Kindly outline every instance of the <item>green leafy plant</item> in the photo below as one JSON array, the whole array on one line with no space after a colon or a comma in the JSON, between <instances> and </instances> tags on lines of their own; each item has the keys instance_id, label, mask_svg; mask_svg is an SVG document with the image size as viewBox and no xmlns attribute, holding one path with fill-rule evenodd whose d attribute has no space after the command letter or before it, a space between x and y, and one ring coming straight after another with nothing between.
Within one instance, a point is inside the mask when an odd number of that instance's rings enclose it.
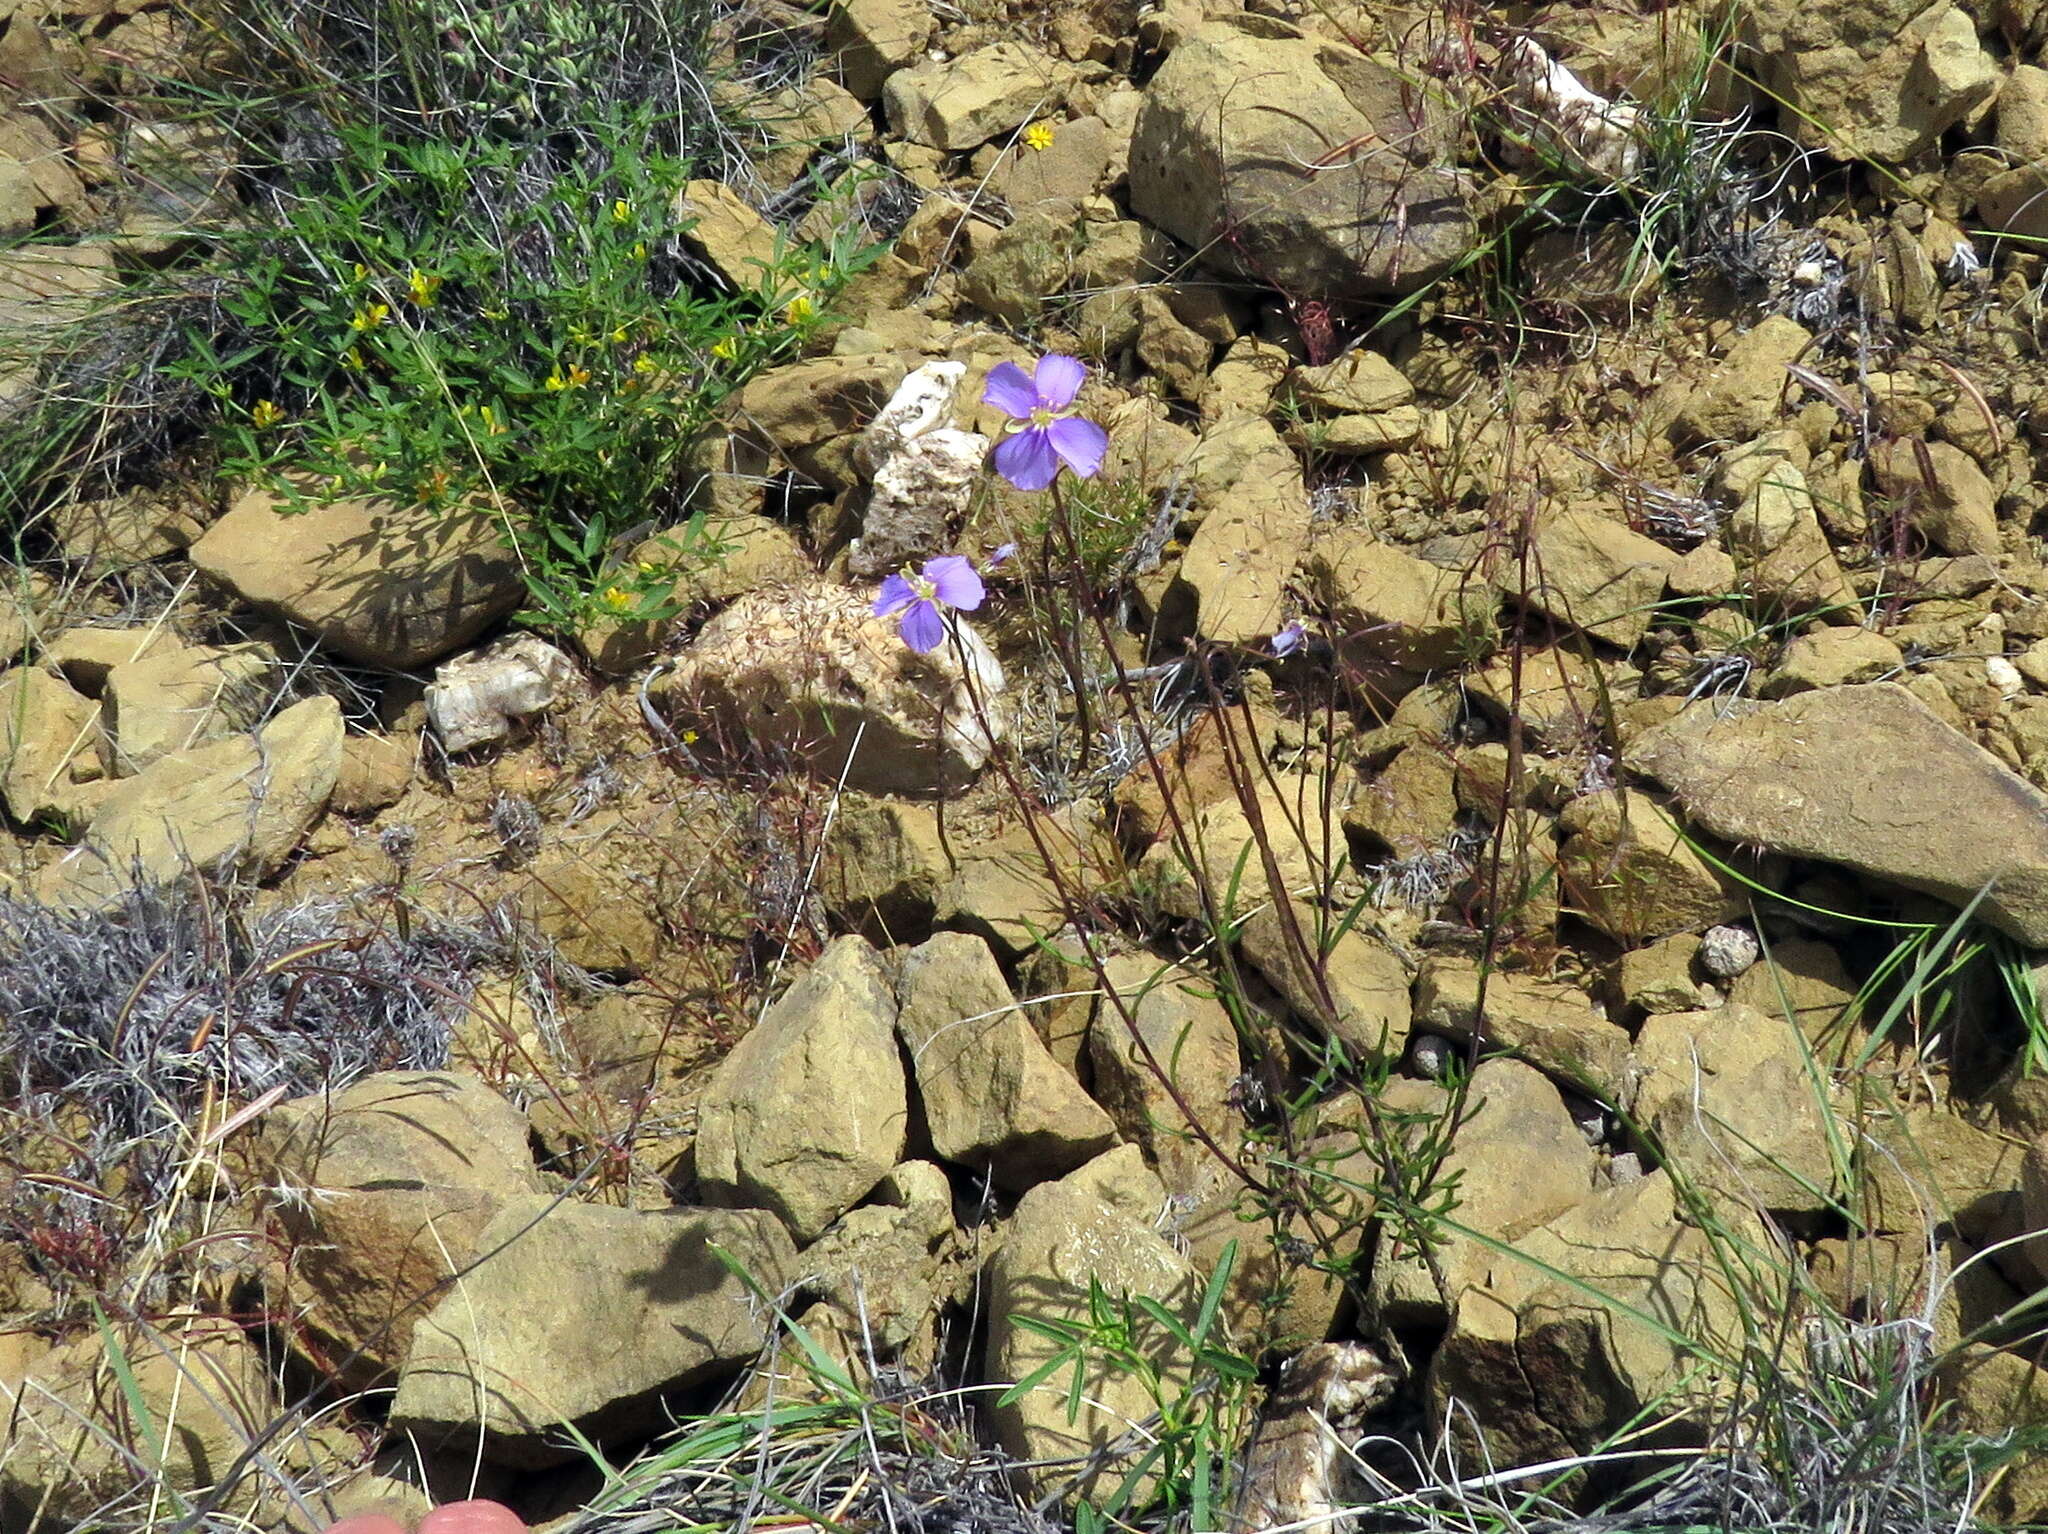
<instances>
[{"instance_id":1,"label":"green leafy plant","mask_svg":"<svg viewBox=\"0 0 2048 1534\"><path fill-rule=\"evenodd\" d=\"M1218 1505L1217 1465L1238 1443L1249 1390L1258 1375L1255 1366L1220 1338L1219 1315L1238 1249L1232 1240L1216 1264L1191 1323L1149 1296L1113 1295L1091 1274L1085 1320L1018 1315L1014 1324L1056 1345L1054 1355L1009 1388L998 1403L1008 1406L1065 1372L1067 1423L1078 1421L1089 1377L1102 1370L1138 1381L1157 1409L1145 1451L1126 1469L1116 1490L1093 1511L1113 1517L1157 1502L1174 1509L1185 1506L1196 1529L1212 1528Z\"/></svg>"}]
</instances>

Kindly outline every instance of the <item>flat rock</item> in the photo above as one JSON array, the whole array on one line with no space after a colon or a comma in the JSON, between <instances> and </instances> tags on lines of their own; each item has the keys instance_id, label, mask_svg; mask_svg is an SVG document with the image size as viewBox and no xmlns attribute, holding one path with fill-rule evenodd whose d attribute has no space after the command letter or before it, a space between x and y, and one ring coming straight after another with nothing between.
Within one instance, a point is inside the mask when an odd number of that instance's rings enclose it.
<instances>
[{"instance_id":1,"label":"flat rock","mask_svg":"<svg viewBox=\"0 0 2048 1534\"><path fill-rule=\"evenodd\" d=\"M768 1010L714 1071L701 1100L695 1163L707 1203L723 1206L757 1206L774 1210L800 1240L812 1240L871 1190L902 1157L908 1128L907 1090L895 1033L898 1004L877 956L864 940L843 936Z\"/></svg>"},{"instance_id":2,"label":"flat rock","mask_svg":"<svg viewBox=\"0 0 2048 1534\"><path fill-rule=\"evenodd\" d=\"M1516 595L1535 609L1623 648L1632 648L1649 627L1678 554L1615 519L1592 511L1575 511L1551 517L1537 525L1532 542L1531 581Z\"/></svg>"},{"instance_id":3,"label":"flat rock","mask_svg":"<svg viewBox=\"0 0 2048 1534\"><path fill-rule=\"evenodd\" d=\"M274 1426L282 1410L263 1354L237 1321L185 1313L139 1329L125 1326L117 1333L87 1331L41 1358L27 1378L0 1377L0 1504L39 1510L43 1528L103 1526L107 1506L136 1495L139 1464L167 1506L214 1488L257 1435ZM255 1475L224 1491L219 1515L247 1527L287 1527L291 1518L269 1475ZM287 1464L304 1461L296 1432L279 1434L278 1450Z\"/></svg>"},{"instance_id":4,"label":"flat rock","mask_svg":"<svg viewBox=\"0 0 2048 1534\"><path fill-rule=\"evenodd\" d=\"M1625 1104L1630 1094L1630 1041L1626 1030L1598 1014L1585 992L1564 983L1508 971L1485 973L1475 960L1453 956L1435 956L1425 963L1416 987L1414 1011L1416 1029L1464 1042L1481 1030L1486 1048L1511 1051L1547 1074L1611 1104Z\"/></svg>"},{"instance_id":5,"label":"flat rock","mask_svg":"<svg viewBox=\"0 0 2048 1534\"><path fill-rule=\"evenodd\" d=\"M1296 1013L1342 1047L1354 1068L1383 1064L1404 1047L1410 1020L1410 981L1406 965L1384 941L1354 925L1340 929L1331 916L1305 901L1294 901L1289 923L1276 903L1257 912L1244 922L1238 936L1243 956L1287 1002Z\"/></svg>"},{"instance_id":6,"label":"flat rock","mask_svg":"<svg viewBox=\"0 0 2048 1534\"><path fill-rule=\"evenodd\" d=\"M339 773L344 731L336 700L324 695L293 705L256 733L168 755L115 787L98 805L85 841L44 872L37 889L46 903L70 906L104 904L136 881L171 883L193 870L265 878L284 862L324 808Z\"/></svg>"},{"instance_id":7,"label":"flat rock","mask_svg":"<svg viewBox=\"0 0 2048 1534\"><path fill-rule=\"evenodd\" d=\"M1105 996L1097 1007L1088 1038L1095 1093L1127 1138L1145 1147L1170 1192L1198 1196L1212 1186L1217 1169L1214 1154L1196 1139L1188 1115L1217 1143L1233 1154L1243 1131L1243 1116L1232 1100L1233 1088L1243 1070L1235 1026L1210 983L1147 954L1110 957L1103 968L1122 1005Z\"/></svg>"},{"instance_id":8,"label":"flat rock","mask_svg":"<svg viewBox=\"0 0 2048 1534\"><path fill-rule=\"evenodd\" d=\"M1497 595L1482 581L1467 581L1459 572L1446 570L1352 528L1340 528L1317 539L1308 556L1307 571L1314 590L1346 637L1345 646L1407 671L1423 672L1464 660L1491 637Z\"/></svg>"},{"instance_id":9,"label":"flat rock","mask_svg":"<svg viewBox=\"0 0 2048 1534\"><path fill-rule=\"evenodd\" d=\"M1021 1322L1088 1324L1092 1280L1110 1294L1154 1299L1188 1325L1199 1307L1199 1278L1187 1259L1152 1229L1153 1211L1131 1212L1103 1200L1088 1166L1060 1181L1039 1185L1020 1199L992 1265L986 1379L1003 1382L1020 1381L1058 1357L1062 1345ZM1062 1368L1011 1403L992 1408L995 1433L1006 1450L1023 1460L1060 1460L1104 1450L1157 1409L1140 1376L1085 1349L1078 1360L1084 1378L1078 1413L1068 1414L1069 1374ZM1158 1369L1169 1397L1188 1388L1190 1361L1167 1329L1142 1316L1132 1344ZM1104 1494L1120 1482L1124 1462L1113 1457L1084 1480L1079 1495ZM1036 1472L1043 1485L1058 1485L1067 1472L1063 1465Z\"/></svg>"},{"instance_id":10,"label":"flat rock","mask_svg":"<svg viewBox=\"0 0 2048 1534\"><path fill-rule=\"evenodd\" d=\"M1702 1195L1725 1207L1812 1212L1829 1207L1838 1178L1826 1116L1832 1111L1823 1072L1810 1064L1796 1024L1732 1002L1716 1009L1650 1017L1636 1036L1636 1062L1641 1078L1633 1117Z\"/></svg>"},{"instance_id":11,"label":"flat rock","mask_svg":"<svg viewBox=\"0 0 2048 1534\"><path fill-rule=\"evenodd\" d=\"M1200 23L1172 51L1145 89L1129 155L1132 211L1228 271L1289 292L1336 300L1411 291L1440 276L1469 250L1475 234L1463 180L1450 169L1451 121L1430 92L1417 91L1398 68L1264 17L1240 16ZM1337 146L1349 149L1309 175L1302 172Z\"/></svg>"},{"instance_id":12,"label":"flat rock","mask_svg":"<svg viewBox=\"0 0 2048 1534\"><path fill-rule=\"evenodd\" d=\"M341 1091L285 1101L261 1119L248 1156L264 1187L275 1252L291 1254L266 1266L265 1283L270 1302L296 1317L315 1358L340 1367L358 1389L397 1371L416 1321L440 1298L440 1288L474 1256L476 1238L506 1196L545 1192L529 1153L527 1118L478 1079L459 1072L382 1072Z\"/></svg>"},{"instance_id":13,"label":"flat rock","mask_svg":"<svg viewBox=\"0 0 2048 1534\"><path fill-rule=\"evenodd\" d=\"M1024 125L1033 113L1060 102L1074 75L1073 68L1022 42L1000 41L942 61L927 60L889 75L881 93L891 130L911 142L950 152L970 149Z\"/></svg>"},{"instance_id":14,"label":"flat rock","mask_svg":"<svg viewBox=\"0 0 2048 1534\"><path fill-rule=\"evenodd\" d=\"M1580 796L1565 806L1557 822L1563 837L1558 856L1560 878L1576 912L1602 931L1632 943L1685 931L1701 931L1741 911L1732 881L1726 881L1694 850L1678 823L1648 796L1618 789Z\"/></svg>"},{"instance_id":15,"label":"flat rock","mask_svg":"<svg viewBox=\"0 0 2048 1534\"><path fill-rule=\"evenodd\" d=\"M1964 905L1989 888L1976 914L2031 947L2048 946L2048 797L1947 724L1902 686L1886 682L1823 689L1768 703L1727 707L1700 703L1632 740L1623 751L1627 767L1669 787L1690 820L1724 841L1835 863Z\"/></svg>"},{"instance_id":16,"label":"flat rock","mask_svg":"<svg viewBox=\"0 0 2048 1534\"><path fill-rule=\"evenodd\" d=\"M344 499L290 514L278 498L258 488L245 492L188 552L193 565L258 608L304 626L338 654L367 665L407 670L459 648L516 607L525 591L518 562L502 541L502 520L483 506L447 511L406 507L384 500Z\"/></svg>"},{"instance_id":17,"label":"flat rock","mask_svg":"<svg viewBox=\"0 0 2048 1534\"><path fill-rule=\"evenodd\" d=\"M765 1292L777 1295L796 1274L795 1248L775 1216L759 1210L641 1210L592 1205L543 1194L510 1197L476 1239L484 1259L415 1327L391 1410L393 1423L437 1442L456 1440L500 1463L536 1468L577 1458L562 1429L567 1424L595 1438L652 1434L673 1421L664 1395L696 1388L738 1371L764 1343L770 1313L713 1250L727 1251Z\"/></svg>"},{"instance_id":18,"label":"flat rock","mask_svg":"<svg viewBox=\"0 0 2048 1534\"><path fill-rule=\"evenodd\" d=\"M225 646L171 647L110 668L101 691L101 752L110 776L128 777L171 753L237 735L253 727L275 699L282 679L278 657L268 645L254 642Z\"/></svg>"},{"instance_id":19,"label":"flat rock","mask_svg":"<svg viewBox=\"0 0 2048 1534\"><path fill-rule=\"evenodd\" d=\"M949 1162L992 1173L999 1185L1016 1191L1066 1174L1110 1147L1117 1127L1048 1052L1012 994L985 941L969 933L939 933L904 957L896 984L900 1006L896 1026L906 1048L935 1149Z\"/></svg>"},{"instance_id":20,"label":"flat rock","mask_svg":"<svg viewBox=\"0 0 2048 1534\"><path fill-rule=\"evenodd\" d=\"M698 258L708 263L730 287L745 294L765 287L773 275L782 248L777 229L727 184L714 180L692 180L679 191L671 203L671 213L678 223L680 239Z\"/></svg>"},{"instance_id":21,"label":"flat rock","mask_svg":"<svg viewBox=\"0 0 2048 1534\"><path fill-rule=\"evenodd\" d=\"M24 826L57 816L69 820L82 808L79 778L99 776L93 749L99 734L98 712L93 703L56 677L36 668L16 667L0 676L0 791L10 817Z\"/></svg>"}]
</instances>

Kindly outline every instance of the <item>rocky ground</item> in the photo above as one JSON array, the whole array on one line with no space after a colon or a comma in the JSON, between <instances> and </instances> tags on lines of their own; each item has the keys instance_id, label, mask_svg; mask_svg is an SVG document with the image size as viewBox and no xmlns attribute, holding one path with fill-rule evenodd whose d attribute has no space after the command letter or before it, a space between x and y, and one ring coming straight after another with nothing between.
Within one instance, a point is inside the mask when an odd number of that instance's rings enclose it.
<instances>
[{"instance_id":1,"label":"rocky ground","mask_svg":"<svg viewBox=\"0 0 2048 1534\"><path fill-rule=\"evenodd\" d=\"M847 187L784 232L821 237L858 202L888 245L836 300L808 355L757 375L690 459L720 556L680 575L677 617L513 630L527 588L493 518L346 499L288 518L264 489L146 485L44 516L0 618L0 788L8 823L1 915L0 1527L285 1527L482 1491L569 1528L607 1528L585 1442L623 1463L687 1413L816 1391L823 1358L864 1392L1038 1384L974 1397L954 1452L1002 1456L1035 1518L1109 1495L1176 1407L1226 1397L1245 1527L1503 1467L1552 1463L1556 1505L1594 1506L1648 1471L1582 1462L1619 1440L1772 1469L1789 1518L1858 1437L1841 1396L1905 1403L1894 1437L1976 1441L1984 1471L1955 1504L1992 1525L2048 1521L2048 1372L2027 1316L2048 1276L2048 642L2042 254L2048 231L2048 14L2021 1L1415 10L1216 0L1043 9L843 0L826 15L759 6L738 31L815 62L779 99L797 125L758 184L693 183L680 241L735 282L776 243L773 190L829 144ZM56 109L185 55L176 8L23 0L0 11L0 229L46 241L0 257L0 327L36 324L158 260L185 212L116 198L107 135ZM1109 434L1100 474L1027 493L983 466L1010 422L982 396L992 369L1050 353L1090 365L1076 410ZM927 655L870 608L883 577L950 553L982 567L987 598ZM1764 1378L1816 1413L1803 1455L1751 1413ZM1235 1395L1187 1341L1212 1298L1218 1342L1263 1372ZM1104 1343L1103 1297L1149 1301L1122 1367ZM1094 1331L1072 1405L1060 1326ZM808 1373L769 1297L814 1344Z\"/></svg>"}]
</instances>

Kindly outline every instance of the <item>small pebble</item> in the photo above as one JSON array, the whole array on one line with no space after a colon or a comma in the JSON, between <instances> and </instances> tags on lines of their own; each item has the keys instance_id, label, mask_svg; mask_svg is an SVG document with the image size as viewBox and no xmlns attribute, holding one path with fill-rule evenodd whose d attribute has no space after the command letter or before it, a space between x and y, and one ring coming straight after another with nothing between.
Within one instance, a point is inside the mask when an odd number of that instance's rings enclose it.
<instances>
[{"instance_id":1,"label":"small pebble","mask_svg":"<svg viewBox=\"0 0 2048 1534\"><path fill-rule=\"evenodd\" d=\"M1631 1151L1616 1154L1609 1161L1609 1172L1613 1185L1621 1186L1639 1181L1644 1176L1639 1154Z\"/></svg>"},{"instance_id":2,"label":"small pebble","mask_svg":"<svg viewBox=\"0 0 2048 1534\"><path fill-rule=\"evenodd\" d=\"M1721 925L1709 929L1703 936L1699 953L1700 966L1709 974L1720 979L1733 979L1744 973L1756 963L1761 951L1758 937L1749 927L1737 925Z\"/></svg>"},{"instance_id":3,"label":"small pebble","mask_svg":"<svg viewBox=\"0 0 2048 1534\"><path fill-rule=\"evenodd\" d=\"M1408 1052L1408 1063L1412 1071L1430 1080L1441 1080L1459 1054L1458 1047L1450 1040L1442 1036L1424 1033L1412 1037Z\"/></svg>"},{"instance_id":4,"label":"small pebble","mask_svg":"<svg viewBox=\"0 0 2048 1534\"><path fill-rule=\"evenodd\" d=\"M2003 698L2012 698L2025 690L2025 680L2015 664L2003 656L1994 655L1985 659L1984 670L1987 681L1998 689Z\"/></svg>"}]
</instances>

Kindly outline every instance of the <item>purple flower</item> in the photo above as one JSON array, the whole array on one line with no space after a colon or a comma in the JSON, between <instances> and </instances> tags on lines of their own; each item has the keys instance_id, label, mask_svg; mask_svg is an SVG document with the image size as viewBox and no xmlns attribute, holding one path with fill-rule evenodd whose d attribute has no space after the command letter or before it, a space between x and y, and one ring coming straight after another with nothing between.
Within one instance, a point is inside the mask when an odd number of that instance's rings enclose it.
<instances>
[{"instance_id":1,"label":"purple flower","mask_svg":"<svg viewBox=\"0 0 2048 1534\"><path fill-rule=\"evenodd\" d=\"M973 611L981 605L985 595L983 582L967 558L955 554L929 559L919 576L904 571L887 577L871 610L877 618L901 613L899 631L906 644L920 655L932 651L944 640L946 630L941 608Z\"/></svg>"},{"instance_id":2,"label":"purple flower","mask_svg":"<svg viewBox=\"0 0 2048 1534\"><path fill-rule=\"evenodd\" d=\"M983 569L992 571L1015 556L1017 552L1017 544L1013 541L1002 544L984 562Z\"/></svg>"},{"instance_id":3,"label":"purple flower","mask_svg":"<svg viewBox=\"0 0 2048 1534\"><path fill-rule=\"evenodd\" d=\"M1091 478L1100 471L1108 439L1103 427L1074 415L1069 409L1087 377L1087 367L1072 357L1050 353L1040 359L1030 377L1014 363L1004 362L991 369L982 399L1014 418L1009 433L994 451L995 467L1016 488L1031 492L1051 485L1063 461L1079 478Z\"/></svg>"},{"instance_id":4,"label":"purple flower","mask_svg":"<svg viewBox=\"0 0 2048 1534\"><path fill-rule=\"evenodd\" d=\"M1277 657L1285 657L1291 654L1301 646L1305 638L1305 625L1296 619L1271 636L1270 645L1273 654Z\"/></svg>"}]
</instances>

